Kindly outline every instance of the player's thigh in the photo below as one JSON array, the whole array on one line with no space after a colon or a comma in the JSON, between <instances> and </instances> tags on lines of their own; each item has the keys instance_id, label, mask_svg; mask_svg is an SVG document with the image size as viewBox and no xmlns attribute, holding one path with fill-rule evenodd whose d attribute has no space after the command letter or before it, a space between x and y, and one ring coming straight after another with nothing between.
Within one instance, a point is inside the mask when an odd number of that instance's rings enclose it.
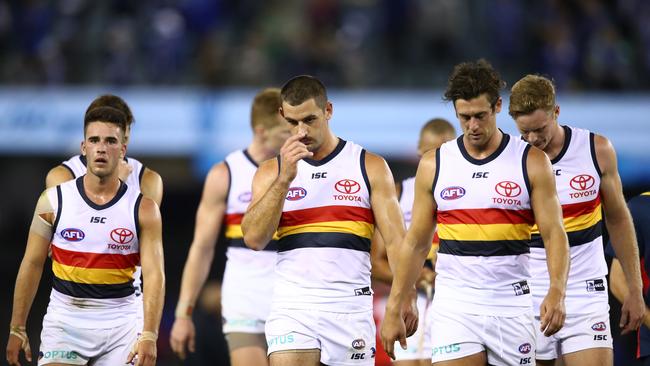
<instances>
[{"instance_id":1,"label":"player's thigh","mask_svg":"<svg viewBox=\"0 0 650 366\"><path fill-rule=\"evenodd\" d=\"M96 335L97 331L90 329L77 328L59 321L49 319L46 317L43 322L43 328L41 334L41 342L39 348L38 365L86 365L97 349L101 347L103 335Z\"/></svg>"},{"instance_id":2,"label":"player's thigh","mask_svg":"<svg viewBox=\"0 0 650 366\"><path fill-rule=\"evenodd\" d=\"M584 365L597 366L613 366L613 353L612 348L591 348L580 351L564 354L563 359L565 366L580 366Z\"/></svg>"},{"instance_id":3,"label":"player's thigh","mask_svg":"<svg viewBox=\"0 0 650 366\"><path fill-rule=\"evenodd\" d=\"M456 312L446 308L439 308L431 314L429 327L431 336L431 360L433 364L457 360L463 365L468 361L470 365L478 358L484 360L486 356L485 352L484 339L481 329L483 329L484 316Z\"/></svg>"},{"instance_id":4,"label":"player's thigh","mask_svg":"<svg viewBox=\"0 0 650 366\"><path fill-rule=\"evenodd\" d=\"M520 315L503 317L488 317L486 321L484 339L487 351L487 360L488 364L497 366L516 365L534 365L536 352L535 345L535 329L533 323L533 316L532 311Z\"/></svg>"},{"instance_id":5,"label":"player's thigh","mask_svg":"<svg viewBox=\"0 0 650 366\"><path fill-rule=\"evenodd\" d=\"M455 359L433 362L432 365L435 366L487 366L487 357L485 352L480 352L474 354Z\"/></svg>"},{"instance_id":6,"label":"player's thigh","mask_svg":"<svg viewBox=\"0 0 650 366\"><path fill-rule=\"evenodd\" d=\"M264 366L268 365L266 340L264 334L258 333L230 333L226 335L230 355L231 365L234 366L245 366L249 365L254 366Z\"/></svg>"},{"instance_id":7,"label":"player's thigh","mask_svg":"<svg viewBox=\"0 0 650 366\"><path fill-rule=\"evenodd\" d=\"M297 365L306 366L320 366L320 356L321 358L320 350L316 349L307 350L308 349L296 350L278 351L274 352L269 355L269 362L270 366L293 366Z\"/></svg>"},{"instance_id":8,"label":"player's thigh","mask_svg":"<svg viewBox=\"0 0 650 366\"><path fill-rule=\"evenodd\" d=\"M393 365L396 366L430 366L431 364L431 360L429 359L418 359L416 360L411 360L393 361Z\"/></svg>"},{"instance_id":9,"label":"player's thigh","mask_svg":"<svg viewBox=\"0 0 650 366\"><path fill-rule=\"evenodd\" d=\"M129 355L133 350L140 332L142 328L141 328L139 323L136 321L112 328L108 330L110 335L109 335L108 339L112 341L108 343L101 354L94 358L91 362L91 366L104 366L125 365ZM137 363L137 355L136 358L134 364Z\"/></svg>"},{"instance_id":10,"label":"player's thigh","mask_svg":"<svg viewBox=\"0 0 650 366\"><path fill-rule=\"evenodd\" d=\"M266 322L265 329L265 334L267 346L267 354L270 356L277 352L287 352L309 350L320 350L321 346L316 329L318 325L318 312L310 310L294 309L274 309L269 316Z\"/></svg>"}]
</instances>

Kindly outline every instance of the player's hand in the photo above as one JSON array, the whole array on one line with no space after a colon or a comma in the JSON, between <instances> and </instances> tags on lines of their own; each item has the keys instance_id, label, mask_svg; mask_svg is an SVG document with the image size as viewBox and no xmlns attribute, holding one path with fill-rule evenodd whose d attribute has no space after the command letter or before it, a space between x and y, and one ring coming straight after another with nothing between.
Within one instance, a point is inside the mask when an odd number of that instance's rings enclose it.
<instances>
[{"instance_id":1,"label":"player's hand","mask_svg":"<svg viewBox=\"0 0 650 366\"><path fill-rule=\"evenodd\" d=\"M404 302L402 309L402 317L404 321L406 338L414 334L417 330L418 326L419 314L417 306L417 292L415 288L413 288L408 297L407 301Z\"/></svg>"},{"instance_id":2,"label":"player's hand","mask_svg":"<svg viewBox=\"0 0 650 366\"><path fill-rule=\"evenodd\" d=\"M300 141L302 139L307 135L305 131L299 128L298 132L287 139L280 151L281 162L280 171L280 175L285 181L290 182L297 176L297 165L298 161L304 158L309 158L313 156L313 153L308 150L305 144Z\"/></svg>"},{"instance_id":3,"label":"player's hand","mask_svg":"<svg viewBox=\"0 0 650 366\"><path fill-rule=\"evenodd\" d=\"M129 354L127 359L126 364L131 364L136 359L135 366L153 366L156 364L157 354L156 341L152 339L138 339L134 348Z\"/></svg>"},{"instance_id":4,"label":"player's hand","mask_svg":"<svg viewBox=\"0 0 650 366\"><path fill-rule=\"evenodd\" d=\"M32 354L31 349L27 335L24 327L12 327L10 333L6 350L6 359L9 365L16 365L20 366L19 358L21 349L24 352L26 360L30 363L32 362Z\"/></svg>"},{"instance_id":5,"label":"player's hand","mask_svg":"<svg viewBox=\"0 0 650 366\"><path fill-rule=\"evenodd\" d=\"M401 311L393 309L391 310L387 304L387 307L383 321L381 326L380 335L383 347L391 359L395 360L394 347L396 341L398 341L403 349L406 349L407 345L406 338L406 330L404 321L402 316Z\"/></svg>"},{"instance_id":6,"label":"player's hand","mask_svg":"<svg viewBox=\"0 0 650 366\"><path fill-rule=\"evenodd\" d=\"M640 291L635 293L630 291L624 300L621 310L621 317L620 322L621 334L626 334L637 330L643 321L646 307Z\"/></svg>"},{"instance_id":7,"label":"player's hand","mask_svg":"<svg viewBox=\"0 0 650 366\"><path fill-rule=\"evenodd\" d=\"M540 316L541 324L540 329L547 337L552 335L559 331L563 327L566 315L563 294L556 288L550 286L549 290L540 307Z\"/></svg>"},{"instance_id":8,"label":"player's hand","mask_svg":"<svg viewBox=\"0 0 650 366\"><path fill-rule=\"evenodd\" d=\"M127 161L121 158L118 167L118 173L119 179L125 182L131 173L133 169L131 165L129 165Z\"/></svg>"},{"instance_id":9,"label":"player's hand","mask_svg":"<svg viewBox=\"0 0 650 366\"><path fill-rule=\"evenodd\" d=\"M195 327L191 318L176 318L171 331L170 340L170 344L172 349L182 361L186 358L186 346L189 352L195 352Z\"/></svg>"}]
</instances>

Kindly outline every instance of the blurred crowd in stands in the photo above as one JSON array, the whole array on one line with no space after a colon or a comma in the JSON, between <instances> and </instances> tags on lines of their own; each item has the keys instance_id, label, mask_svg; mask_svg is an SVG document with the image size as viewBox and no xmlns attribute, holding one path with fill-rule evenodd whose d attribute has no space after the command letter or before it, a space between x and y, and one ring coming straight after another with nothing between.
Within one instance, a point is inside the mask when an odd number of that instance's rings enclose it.
<instances>
[{"instance_id":1,"label":"blurred crowd in stands","mask_svg":"<svg viewBox=\"0 0 650 366\"><path fill-rule=\"evenodd\" d=\"M421 88L442 87L452 65L460 61L485 57L501 70L507 80L513 80L530 71L552 76L561 90L650 90L650 2L646 0L267 0L121 0L102 1L81 0L0 0L0 85L77 85L82 84L203 86L210 87L276 85L299 72L318 75L328 86L352 88Z\"/></svg>"}]
</instances>

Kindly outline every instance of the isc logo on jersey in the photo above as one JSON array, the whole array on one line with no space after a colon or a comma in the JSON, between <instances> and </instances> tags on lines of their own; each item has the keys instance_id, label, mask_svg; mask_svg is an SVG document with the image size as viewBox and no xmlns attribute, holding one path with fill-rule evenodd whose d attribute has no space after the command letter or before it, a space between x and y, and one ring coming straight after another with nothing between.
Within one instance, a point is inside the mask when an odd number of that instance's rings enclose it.
<instances>
[{"instance_id":1,"label":"isc logo on jersey","mask_svg":"<svg viewBox=\"0 0 650 366\"><path fill-rule=\"evenodd\" d=\"M62 238L63 238L68 241L75 242L77 242L83 240L85 236L85 234L82 230L74 228L67 228L63 230L62 230L60 234Z\"/></svg>"},{"instance_id":2,"label":"isc logo on jersey","mask_svg":"<svg viewBox=\"0 0 650 366\"><path fill-rule=\"evenodd\" d=\"M291 201L295 201L300 200L306 197L307 193L306 189L305 189L301 187L290 187L287 193L286 200Z\"/></svg>"},{"instance_id":3,"label":"isc logo on jersey","mask_svg":"<svg viewBox=\"0 0 650 366\"><path fill-rule=\"evenodd\" d=\"M466 190L462 187L458 186L451 186L453 187L448 187L443 189L440 194L441 198L445 200L454 200L458 199L462 197L466 194Z\"/></svg>"}]
</instances>

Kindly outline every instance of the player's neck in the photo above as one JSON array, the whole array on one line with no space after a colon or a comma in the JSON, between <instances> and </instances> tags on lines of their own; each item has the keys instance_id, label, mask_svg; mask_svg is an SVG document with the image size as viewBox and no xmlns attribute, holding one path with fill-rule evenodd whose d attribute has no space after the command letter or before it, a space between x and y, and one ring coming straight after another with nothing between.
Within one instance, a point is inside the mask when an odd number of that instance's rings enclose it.
<instances>
[{"instance_id":1,"label":"player's neck","mask_svg":"<svg viewBox=\"0 0 650 366\"><path fill-rule=\"evenodd\" d=\"M330 131L327 135L326 139L324 141L318 149L318 150L313 152L314 156L310 159L318 161L323 159L332 153L337 147L339 142L339 138L337 137Z\"/></svg>"},{"instance_id":2,"label":"player's neck","mask_svg":"<svg viewBox=\"0 0 650 366\"><path fill-rule=\"evenodd\" d=\"M463 139L463 143L467 152L469 153L469 155L476 159L483 159L488 157L496 151L499 147L504 136L503 132L497 128L488 141L484 145L480 146L476 146L469 143Z\"/></svg>"},{"instance_id":3,"label":"player's neck","mask_svg":"<svg viewBox=\"0 0 650 366\"><path fill-rule=\"evenodd\" d=\"M253 140L248 146L246 150L251 158L259 165L261 163L276 156L276 153L265 148L262 143Z\"/></svg>"},{"instance_id":4,"label":"player's neck","mask_svg":"<svg viewBox=\"0 0 650 366\"><path fill-rule=\"evenodd\" d=\"M83 179L84 190L88 198L95 203L100 205L108 202L116 195L121 183L118 177L117 173L104 177L99 177L91 173L87 173Z\"/></svg>"},{"instance_id":5,"label":"player's neck","mask_svg":"<svg viewBox=\"0 0 650 366\"><path fill-rule=\"evenodd\" d=\"M566 136L564 129L560 125L556 123L554 127L553 133L550 141L544 150L550 160L555 159L559 155L563 148L565 142Z\"/></svg>"}]
</instances>

